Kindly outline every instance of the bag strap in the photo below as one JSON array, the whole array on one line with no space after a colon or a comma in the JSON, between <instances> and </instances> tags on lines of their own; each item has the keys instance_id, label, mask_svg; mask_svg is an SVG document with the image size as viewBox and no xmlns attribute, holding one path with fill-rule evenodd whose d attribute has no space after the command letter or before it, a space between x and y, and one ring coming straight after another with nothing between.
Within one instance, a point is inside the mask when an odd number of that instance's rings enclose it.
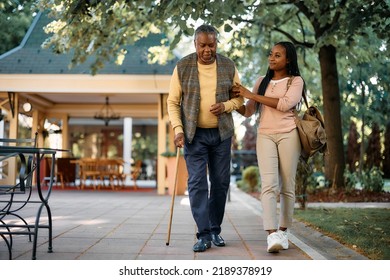
<instances>
[{"instance_id":1,"label":"bag strap","mask_svg":"<svg viewBox=\"0 0 390 280\"><path fill-rule=\"evenodd\" d=\"M302 92L302 94L305 104L308 110L309 107L305 92Z\"/></svg>"},{"instance_id":2,"label":"bag strap","mask_svg":"<svg viewBox=\"0 0 390 280\"><path fill-rule=\"evenodd\" d=\"M287 87L286 92L288 90L291 85L293 80L295 77L296 76L291 76L288 81L287 83Z\"/></svg>"},{"instance_id":3,"label":"bag strap","mask_svg":"<svg viewBox=\"0 0 390 280\"><path fill-rule=\"evenodd\" d=\"M299 117L298 112L296 108L294 108L293 111L295 115L294 122L295 120L296 125L298 125L299 121ZM288 81L287 83L287 87L286 92L287 92L292 83L292 82L294 78L294 76L291 76ZM306 104L307 106L306 97L305 99Z\"/></svg>"},{"instance_id":4,"label":"bag strap","mask_svg":"<svg viewBox=\"0 0 390 280\"><path fill-rule=\"evenodd\" d=\"M309 107L305 92L303 90L302 92L302 96L304 100L305 104L308 110ZM296 76L291 76L288 81L287 83L287 87L286 91L288 90L291 85L293 80L295 77Z\"/></svg>"}]
</instances>

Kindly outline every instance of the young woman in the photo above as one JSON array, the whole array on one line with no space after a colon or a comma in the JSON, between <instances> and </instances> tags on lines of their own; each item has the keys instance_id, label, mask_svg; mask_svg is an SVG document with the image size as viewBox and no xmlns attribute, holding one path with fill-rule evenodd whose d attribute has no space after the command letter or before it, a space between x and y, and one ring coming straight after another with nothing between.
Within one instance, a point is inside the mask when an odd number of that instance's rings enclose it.
<instances>
[{"instance_id":1,"label":"young woman","mask_svg":"<svg viewBox=\"0 0 390 280\"><path fill-rule=\"evenodd\" d=\"M250 100L236 111L247 117L259 111L257 138L257 152L258 162L261 179L261 201L263 209L263 228L268 232L267 243L267 252L278 252L283 249L288 249L288 239L287 230L292 224L295 199L295 177L301 150L301 144L294 120L295 116L293 110L301 100L305 87L304 81L301 77L298 66L296 50L293 44L289 42L279 42L273 46L268 59L269 67L265 76L257 79L252 92L240 85L234 90L239 95ZM278 219L277 210L278 196L280 200L280 213Z\"/></svg>"}]
</instances>

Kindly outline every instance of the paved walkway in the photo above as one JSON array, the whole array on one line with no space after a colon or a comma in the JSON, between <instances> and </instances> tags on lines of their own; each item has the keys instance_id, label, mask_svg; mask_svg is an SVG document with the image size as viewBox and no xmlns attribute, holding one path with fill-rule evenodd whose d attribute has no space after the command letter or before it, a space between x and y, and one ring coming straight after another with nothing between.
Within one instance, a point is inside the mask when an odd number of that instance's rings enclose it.
<instances>
[{"instance_id":1,"label":"paved walkway","mask_svg":"<svg viewBox=\"0 0 390 280\"><path fill-rule=\"evenodd\" d=\"M343 246L337 242L314 231L296 221L290 235L290 249L274 254L266 253L266 233L262 230L261 207L259 201L232 186L230 200L227 204L222 234L227 244L227 247L213 247L202 253L194 253L191 248L195 242L196 228L192 218L187 196L176 196L174 208L169 246L166 245L171 202L171 196L160 196L154 192L68 191L53 191L50 200L53 217L53 253L47 253L47 230L41 229L39 233L37 259L42 260L205 260L283 260L364 259L366 258ZM27 236L14 236L13 259L31 259L32 243L27 241ZM9 258L4 242L0 239L0 260ZM33 220L32 216L28 219Z\"/></svg>"}]
</instances>

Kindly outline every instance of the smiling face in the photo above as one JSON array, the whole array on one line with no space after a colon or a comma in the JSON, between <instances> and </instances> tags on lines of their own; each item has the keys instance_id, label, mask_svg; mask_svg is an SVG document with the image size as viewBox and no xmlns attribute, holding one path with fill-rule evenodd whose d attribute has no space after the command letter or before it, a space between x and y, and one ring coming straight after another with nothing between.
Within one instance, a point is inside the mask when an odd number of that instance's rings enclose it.
<instances>
[{"instance_id":1,"label":"smiling face","mask_svg":"<svg viewBox=\"0 0 390 280\"><path fill-rule=\"evenodd\" d=\"M287 65L289 61L287 58L286 53L286 49L281 45L275 45L270 52L268 57L269 67L272 70L279 72L287 69Z\"/></svg>"},{"instance_id":2,"label":"smiling face","mask_svg":"<svg viewBox=\"0 0 390 280\"><path fill-rule=\"evenodd\" d=\"M207 33L201 32L196 37L194 41L195 46L199 64L211 64L216 60L217 40L214 33Z\"/></svg>"}]
</instances>

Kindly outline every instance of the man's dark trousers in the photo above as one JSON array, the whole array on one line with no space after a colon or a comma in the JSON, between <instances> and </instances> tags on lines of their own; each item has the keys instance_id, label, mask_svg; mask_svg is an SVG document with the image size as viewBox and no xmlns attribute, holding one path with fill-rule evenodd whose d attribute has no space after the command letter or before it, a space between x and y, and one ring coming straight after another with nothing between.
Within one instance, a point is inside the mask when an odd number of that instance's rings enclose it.
<instances>
[{"instance_id":1,"label":"man's dark trousers","mask_svg":"<svg viewBox=\"0 0 390 280\"><path fill-rule=\"evenodd\" d=\"M223 141L220 140L219 132L217 128L197 128L193 141L185 144L184 153L189 176L188 181L188 189L191 209L193 216L198 228L197 238L204 238L211 241L210 233L220 234L224 215L227 195L230 183L231 144L231 137ZM209 174L210 186L210 193L207 176Z\"/></svg>"}]
</instances>

